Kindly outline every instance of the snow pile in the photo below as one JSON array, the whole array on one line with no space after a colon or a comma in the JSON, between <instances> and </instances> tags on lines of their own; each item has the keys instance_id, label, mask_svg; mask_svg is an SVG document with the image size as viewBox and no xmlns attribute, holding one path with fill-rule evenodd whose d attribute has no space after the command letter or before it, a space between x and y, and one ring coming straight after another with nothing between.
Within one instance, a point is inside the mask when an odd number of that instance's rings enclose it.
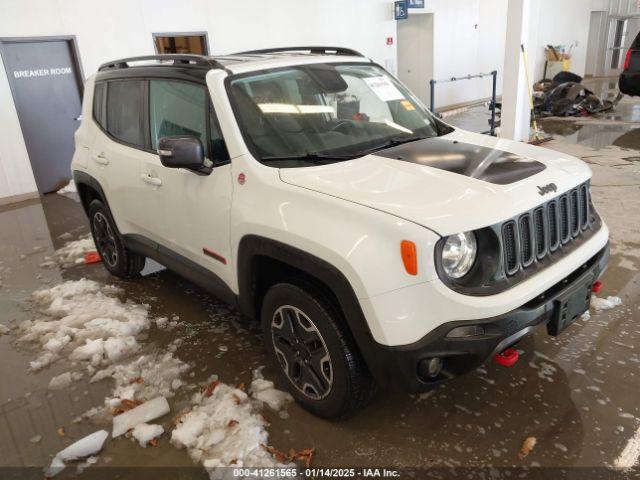
<instances>
[{"instance_id":1,"label":"snow pile","mask_svg":"<svg viewBox=\"0 0 640 480\"><path fill-rule=\"evenodd\" d=\"M612 309L622 304L622 300L616 296L609 296L606 298L600 298L592 294L591 303L591 307L597 312Z\"/></svg>"},{"instance_id":2,"label":"snow pile","mask_svg":"<svg viewBox=\"0 0 640 480\"><path fill-rule=\"evenodd\" d=\"M275 389L274 384L272 381L265 380L260 369L256 369L253 373L254 378L250 389L252 398L260 402L266 403L271 408L277 411L281 410L289 402L293 401L293 397L288 393Z\"/></svg>"},{"instance_id":3,"label":"snow pile","mask_svg":"<svg viewBox=\"0 0 640 480\"><path fill-rule=\"evenodd\" d=\"M51 477L61 472L66 467L64 462L84 458L94 454L101 450L105 440L108 436L108 432L104 430L100 430L77 441L56 454L50 466L45 472L45 477Z\"/></svg>"},{"instance_id":4,"label":"snow pile","mask_svg":"<svg viewBox=\"0 0 640 480\"><path fill-rule=\"evenodd\" d=\"M134 401L146 401L159 396L172 397L175 391L183 385L181 375L189 369L189 365L174 357L172 353L156 354L143 355L131 362L112 366L98 372L92 377L91 383L106 378L112 378L115 382L112 396L105 399L105 406L110 409L116 409L121 405L123 400Z\"/></svg>"},{"instance_id":5,"label":"snow pile","mask_svg":"<svg viewBox=\"0 0 640 480\"><path fill-rule=\"evenodd\" d=\"M69 267L84 263L84 257L86 253L95 252L96 248L95 244L91 236L88 235L74 241L68 242L61 248L55 251L53 255L53 260L62 267ZM48 266L48 262L41 265Z\"/></svg>"},{"instance_id":6,"label":"snow pile","mask_svg":"<svg viewBox=\"0 0 640 480\"><path fill-rule=\"evenodd\" d=\"M219 382L215 379L201 392L194 395L192 401L193 409L181 417L171 436L171 442L176 446L186 448L192 459L203 464L212 476L215 467L226 466L236 466L267 467L282 466L267 450L268 434L265 429L266 421L259 412L260 402L253 402L243 390Z\"/></svg>"},{"instance_id":7,"label":"snow pile","mask_svg":"<svg viewBox=\"0 0 640 480\"><path fill-rule=\"evenodd\" d=\"M38 290L31 295L38 312L43 315L41 319L24 321L18 328L23 335L18 341L39 343L43 351L37 359L30 363L32 370L38 370L64 356L72 360L88 363L88 372L93 373L95 368L111 364L137 351L139 347L135 336L150 326L147 306L120 301L115 295L121 293L121 289L111 286L104 286L94 281L83 279L75 281L68 281L50 288Z\"/></svg>"}]
</instances>

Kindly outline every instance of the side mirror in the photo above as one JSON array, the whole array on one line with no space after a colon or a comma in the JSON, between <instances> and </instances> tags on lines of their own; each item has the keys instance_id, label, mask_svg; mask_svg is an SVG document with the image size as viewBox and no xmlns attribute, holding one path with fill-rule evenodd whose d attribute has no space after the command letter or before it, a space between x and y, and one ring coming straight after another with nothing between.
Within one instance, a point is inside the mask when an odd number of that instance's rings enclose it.
<instances>
[{"instance_id":1,"label":"side mirror","mask_svg":"<svg viewBox=\"0 0 640 480\"><path fill-rule=\"evenodd\" d=\"M205 157L204 148L201 142L198 138L191 136L172 136L160 138L158 142L158 152L162 165L169 168L185 168L200 173L208 173L212 170Z\"/></svg>"}]
</instances>

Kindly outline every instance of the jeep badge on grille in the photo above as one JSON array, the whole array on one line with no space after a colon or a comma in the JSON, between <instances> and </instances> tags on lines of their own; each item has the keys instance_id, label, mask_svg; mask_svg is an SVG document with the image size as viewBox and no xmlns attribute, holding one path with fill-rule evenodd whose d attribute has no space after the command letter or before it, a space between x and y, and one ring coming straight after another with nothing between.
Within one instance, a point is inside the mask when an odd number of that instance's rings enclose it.
<instances>
[{"instance_id":1,"label":"jeep badge on grille","mask_svg":"<svg viewBox=\"0 0 640 480\"><path fill-rule=\"evenodd\" d=\"M548 193L557 191L557 187L555 183L551 183L543 186L538 186L538 194L542 196Z\"/></svg>"}]
</instances>

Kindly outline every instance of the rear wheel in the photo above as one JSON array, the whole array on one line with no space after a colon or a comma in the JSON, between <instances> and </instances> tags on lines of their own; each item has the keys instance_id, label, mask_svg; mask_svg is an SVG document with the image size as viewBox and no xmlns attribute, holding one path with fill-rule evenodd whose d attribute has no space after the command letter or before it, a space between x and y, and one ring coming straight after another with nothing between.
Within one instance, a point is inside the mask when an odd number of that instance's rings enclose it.
<instances>
[{"instance_id":1,"label":"rear wheel","mask_svg":"<svg viewBox=\"0 0 640 480\"><path fill-rule=\"evenodd\" d=\"M302 288L294 284L283 283L272 286L265 296L262 311L262 323L266 348L288 386L291 393L304 408L319 416L327 418L344 417L364 407L370 400L375 390L375 384L360 355L342 324L340 313L322 295L310 288Z\"/></svg>"},{"instance_id":2,"label":"rear wheel","mask_svg":"<svg viewBox=\"0 0 640 480\"><path fill-rule=\"evenodd\" d=\"M112 274L121 278L130 278L138 274L143 269L145 262L145 257L137 254L131 251L124 246L106 207L100 200L92 200L89 206L89 217L91 230L94 242L106 269Z\"/></svg>"}]
</instances>

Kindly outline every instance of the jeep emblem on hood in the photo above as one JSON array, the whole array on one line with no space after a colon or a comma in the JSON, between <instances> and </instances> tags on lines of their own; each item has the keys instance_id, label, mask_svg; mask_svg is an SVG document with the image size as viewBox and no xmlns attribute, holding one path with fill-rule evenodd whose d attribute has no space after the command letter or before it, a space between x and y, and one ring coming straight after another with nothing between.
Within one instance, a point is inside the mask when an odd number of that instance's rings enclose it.
<instances>
[{"instance_id":1,"label":"jeep emblem on hood","mask_svg":"<svg viewBox=\"0 0 640 480\"><path fill-rule=\"evenodd\" d=\"M551 183L543 186L538 186L538 194L542 196L548 193L557 191L557 187L555 183Z\"/></svg>"}]
</instances>

